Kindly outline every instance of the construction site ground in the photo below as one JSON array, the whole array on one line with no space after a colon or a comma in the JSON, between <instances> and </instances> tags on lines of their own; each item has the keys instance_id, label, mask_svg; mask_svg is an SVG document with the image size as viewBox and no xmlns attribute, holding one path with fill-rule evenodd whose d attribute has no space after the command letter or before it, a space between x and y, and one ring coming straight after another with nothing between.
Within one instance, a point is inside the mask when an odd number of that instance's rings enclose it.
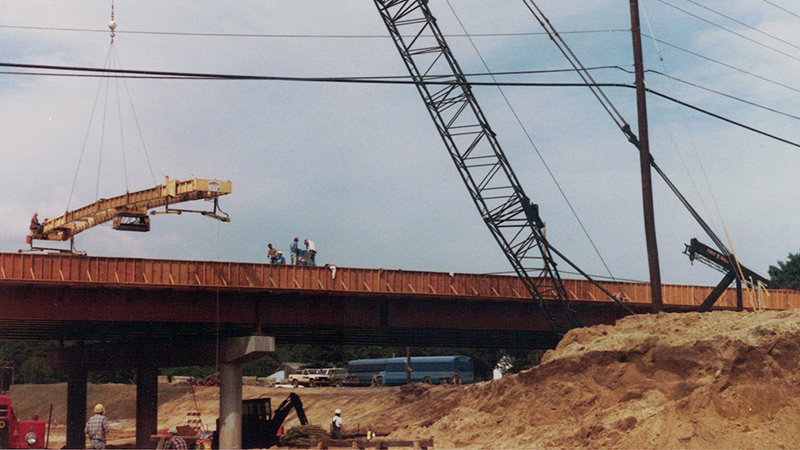
<instances>
[{"instance_id":1,"label":"construction site ground","mask_svg":"<svg viewBox=\"0 0 800 450\"><path fill-rule=\"evenodd\" d=\"M433 439L436 448L673 448L711 449L726 448L798 448L800 437L800 310L776 312L724 312L645 315L624 318L614 326L600 326L569 331L556 350L548 351L539 367L494 381L461 386L414 385L377 388L339 388L329 387L292 389L244 386L244 398L270 397L276 406L292 392L300 394L310 422L326 429L334 409L342 409L346 433L372 430L396 440ZM186 412L199 410L205 423L213 426L218 410L218 387L189 387L162 384L159 388L158 429L184 424ZM36 414L46 420L52 402L54 425L49 447L58 448L65 444L66 384L15 386L10 395L24 419ZM104 403L112 424L110 445L131 445L134 439L135 385L90 385L88 404ZM299 424L293 412L285 422L286 429Z\"/></svg>"}]
</instances>

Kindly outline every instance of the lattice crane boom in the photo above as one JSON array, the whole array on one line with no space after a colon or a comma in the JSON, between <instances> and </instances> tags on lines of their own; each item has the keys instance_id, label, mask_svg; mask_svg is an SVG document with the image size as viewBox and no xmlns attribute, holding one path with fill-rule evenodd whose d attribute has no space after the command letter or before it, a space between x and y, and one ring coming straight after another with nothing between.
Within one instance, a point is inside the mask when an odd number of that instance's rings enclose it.
<instances>
[{"instance_id":1,"label":"lattice crane boom","mask_svg":"<svg viewBox=\"0 0 800 450\"><path fill-rule=\"evenodd\" d=\"M464 74L452 53L425 0L373 0L417 88L444 143L484 221L534 300L538 302L552 328L558 333L563 333L579 324L570 306L568 296L546 241L537 205L533 204L525 193L479 105ZM448 84L426 84L427 80Z\"/></svg>"},{"instance_id":2,"label":"lattice crane boom","mask_svg":"<svg viewBox=\"0 0 800 450\"><path fill-rule=\"evenodd\" d=\"M167 207L166 213L179 213L184 210L168 210L169 205L201 199L215 200L215 212L195 211L225 221L231 220L226 216L216 215L216 202L218 197L231 193L232 183L228 181L195 178L187 181L171 180L167 178L165 184L148 189L128 193L112 198L99 200L91 204L66 213L62 216L44 221L40 231L32 230L31 239L59 241L69 240L77 234L100 224L113 220L115 229L131 231L149 231L148 211L156 208ZM158 213L154 211L150 214Z\"/></svg>"}]
</instances>

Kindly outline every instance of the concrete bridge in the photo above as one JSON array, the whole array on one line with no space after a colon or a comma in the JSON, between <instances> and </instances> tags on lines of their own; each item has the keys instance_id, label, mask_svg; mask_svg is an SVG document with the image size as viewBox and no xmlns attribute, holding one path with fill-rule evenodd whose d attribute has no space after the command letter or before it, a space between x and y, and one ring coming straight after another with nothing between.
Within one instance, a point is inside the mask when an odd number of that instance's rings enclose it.
<instances>
[{"instance_id":1,"label":"concrete bridge","mask_svg":"<svg viewBox=\"0 0 800 450\"><path fill-rule=\"evenodd\" d=\"M68 371L68 448L84 448L83 424L86 418L86 382L88 369L128 366L137 370L137 447L145 448L156 429L158 367L211 364L221 366L221 432L225 447L235 448L240 442L241 392L241 364L273 350L276 344L376 345L442 347L551 348L558 341L517 277L356 268L287 266L224 262L162 260L9 253L0 253L0 339L53 339L64 344L51 361ZM627 313L592 284L582 280L564 280L580 321L585 325L612 324ZM666 311L693 311L714 288L694 286L664 285L663 293ZM650 311L648 283L606 282L602 285L638 313ZM771 290L762 300L763 308L785 309L800 307L800 292ZM717 302L718 308L734 309L736 302L735 290L728 289Z\"/></svg>"}]
</instances>

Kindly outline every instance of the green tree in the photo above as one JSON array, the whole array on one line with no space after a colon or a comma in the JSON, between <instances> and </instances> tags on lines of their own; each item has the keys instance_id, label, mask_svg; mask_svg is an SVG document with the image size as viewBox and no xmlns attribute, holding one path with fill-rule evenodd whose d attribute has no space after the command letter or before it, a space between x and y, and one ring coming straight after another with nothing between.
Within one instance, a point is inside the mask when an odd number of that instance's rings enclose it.
<instances>
[{"instance_id":1,"label":"green tree","mask_svg":"<svg viewBox=\"0 0 800 450\"><path fill-rule=\"evenodd\" d=\"M800 290L800 253L790 253L786 262L782 261L778 261L778 266L769 266L768 273L771 279L779 288Z\"/></svg>"}]
</instances>

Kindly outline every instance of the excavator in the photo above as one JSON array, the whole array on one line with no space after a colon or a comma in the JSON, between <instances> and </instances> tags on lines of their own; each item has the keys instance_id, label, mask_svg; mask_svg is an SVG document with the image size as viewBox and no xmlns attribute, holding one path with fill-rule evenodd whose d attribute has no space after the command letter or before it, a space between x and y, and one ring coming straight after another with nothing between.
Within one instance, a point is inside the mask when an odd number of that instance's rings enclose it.
<instances>
[{"instance_id":1,"label":"excavator","mask_svg":"<svg viewBox=\"0 0 800 450\"><path fill-rule=\"evenodd\" d=\"M194 212L226 222L230 221L229 216L218 207L218 197L232 193L232 185L230 181L195 178L187 181L171 180L167 177L165 183L149 189L133 192L107 199L101 199L89 205L70 211L59 217L45 220L40 226L36 227L32 224L27 241L31 246L31 250L51 250L66 251L59 249L34 248L33 240L62 241L73 240L74 236L95 226L111 221L115 230L145 232L150 231L150 218L147 214L180 214L184 212ZM202 211L170 208L170 205L201 199L215 202L212 211ZM164 211L149 211L164 206Z\"/></svg>"},{"instance_id":2,"label":"excavator","mask_svg":"<svg viewBox=\"0 0 800 450\"><path fill-rule=\"evenodd\" d=\"M270 398L263 398L243 400L242 429L242 448L268 448L278 444L278 431L291 410L295 410L301 425L309 425L299 396L291 392L288 397L272 412Z\"/></svg>"}]
</instances>

